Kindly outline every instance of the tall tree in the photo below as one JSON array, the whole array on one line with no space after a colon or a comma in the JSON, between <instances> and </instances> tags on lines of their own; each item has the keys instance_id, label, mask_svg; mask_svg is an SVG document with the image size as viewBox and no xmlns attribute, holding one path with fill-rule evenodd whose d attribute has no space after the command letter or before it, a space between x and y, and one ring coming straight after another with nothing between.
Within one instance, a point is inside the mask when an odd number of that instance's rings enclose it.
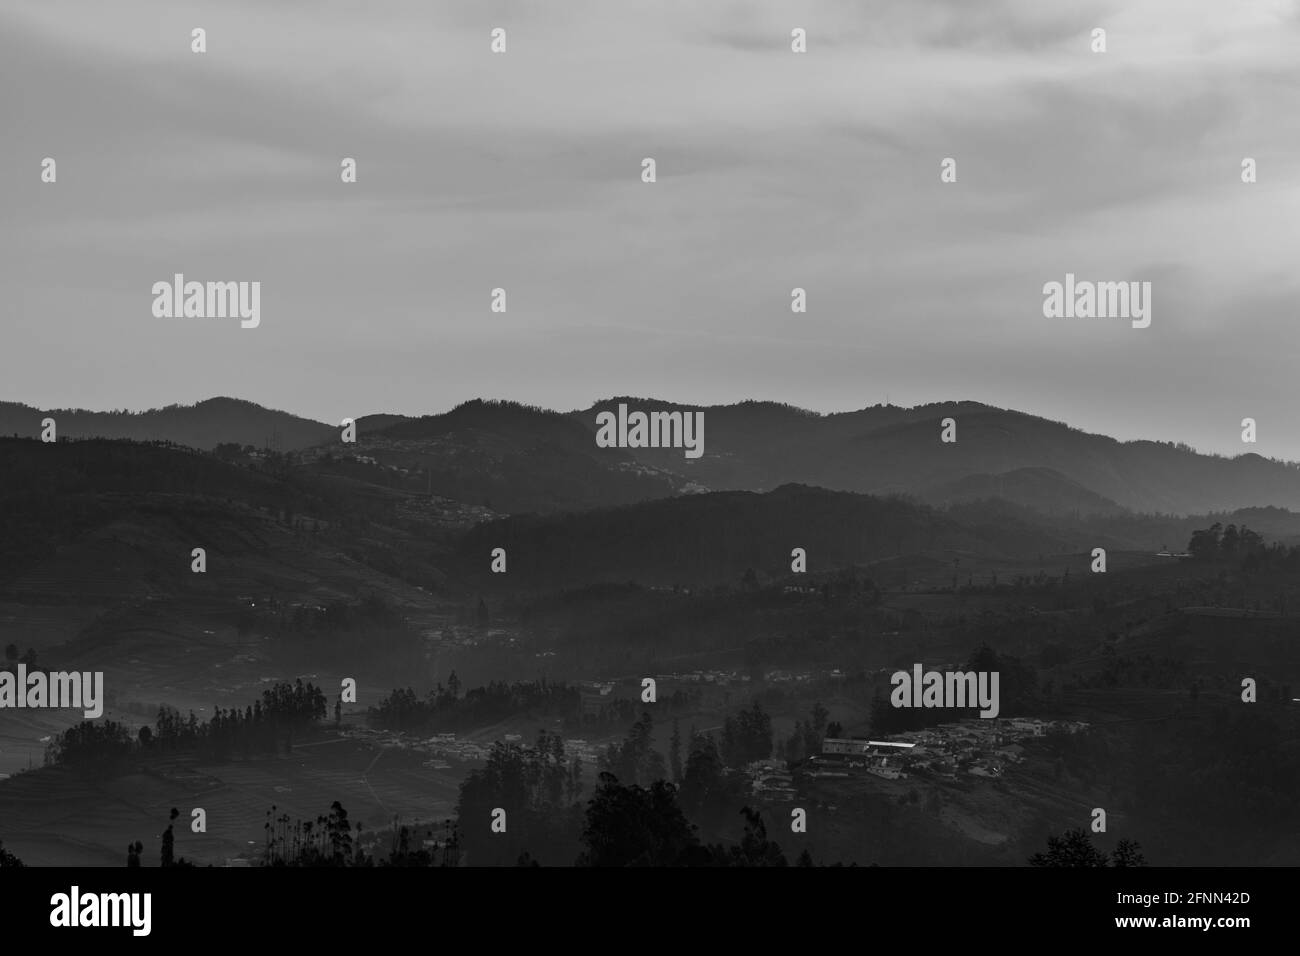
<instances>
[{"instance_id":1,"label":"tall tree","mask_svg":"<svg viewBox=\"0 0 1300 956\"><path fill-rule=\"evenodd\" d=\"M174 850L174 821L179 815L179 809L172 807L170 813L170 822L162 835L161 854L161 866L170 867L175 865Z\"/></svg>"},{"instance_id":2,"label":"tall tree","mask_svg":"<svg viewBox=\"0 0 1300 956\"><path fill-rule=\"evenodd\" d=\"M609 773L601 773L599 786L588 806L583 834L584 850L577 861L580 866L682 866L699 844L693 828L676 802L676 787L660 779L647 789L636 785L623 786Z\"/></svg>"}]
</instances>

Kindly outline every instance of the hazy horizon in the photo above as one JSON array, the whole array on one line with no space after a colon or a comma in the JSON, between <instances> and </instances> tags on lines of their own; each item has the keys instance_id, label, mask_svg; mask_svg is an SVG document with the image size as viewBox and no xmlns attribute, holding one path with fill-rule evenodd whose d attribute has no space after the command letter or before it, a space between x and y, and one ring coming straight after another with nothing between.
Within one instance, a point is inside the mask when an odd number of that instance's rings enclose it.
<instances>
[{"instance_id":1,"label":"hazy horizon","mask_svg":"<svg viewBox=\"0 0 1300 956\"><path fill-rule=\"evenodd\" d=\"M512 402L563 415L587 411L603 402L621 398L686 407L734 407L746 403L784 406L825 417L852 413L882 407L910 410L922 407L974 403L996 411L1023 415L1066 426L1072 430L1121 442L1155 442L1187 445L1198 454L1235 458L1247 455L1255 455L1280 462L1300 464L1300 460L1273 457L1251 450L1226 453L1200 448L1175 438L1155 438L1147 437L1123 438L1103 432L1082 428L1070 421L1050 418L1025 409L1002 407L970 399L944 399L920 402L914 405L901 405L895 402L871 404L839 409L813 409L784 400L768 398L750 398L714 403L684 402L653 395L608 395L571 408L546 407L525 400L480 395L459 400L439 410L409 411L382 409L352 413L347 416L357 420L376 415L396 415L411 419L444 415L463 405L476 401L489 402ZM28 402L0 398L0 402L10 402L46 411L63 411L99 414L139 414L171 408L192 408L199 404L222 399L255 404L269 411L283 413L321 424L334 425L338 423L307 410L268 405L255 400L227 394L210 396L190 402L172 402L161 405L142 407L91 408L62 405L34 406Z\"/></svg>"}]
</instances>

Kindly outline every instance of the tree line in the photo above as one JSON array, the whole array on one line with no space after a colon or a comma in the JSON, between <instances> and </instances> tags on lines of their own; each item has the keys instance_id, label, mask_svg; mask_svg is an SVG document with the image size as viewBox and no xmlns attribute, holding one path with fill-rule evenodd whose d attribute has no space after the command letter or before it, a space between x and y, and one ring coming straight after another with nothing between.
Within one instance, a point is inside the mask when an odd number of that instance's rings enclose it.
<instances>
[{"instance_id":1,"label":"tree line","mask_svg":"<svg viewBox=\"0 0 1300 956\"><path fill-rule=\"evenodd\" d=\"M292 684L284 680L263 691L262 698L243 710L216 707L211 718L200 722L192 710L186 719L174 708L161 704L154 726L144 725L134 734L125 724L110 720L80 722L55 737L46 747L45 763L107 773L120 769L127 759L147 753L194 753L209 759L224 760L238 754L273 753L292 744L294 734L308 733L327 716L327 702L322 689L298 679Z\"/></svg>"}]
</instances>

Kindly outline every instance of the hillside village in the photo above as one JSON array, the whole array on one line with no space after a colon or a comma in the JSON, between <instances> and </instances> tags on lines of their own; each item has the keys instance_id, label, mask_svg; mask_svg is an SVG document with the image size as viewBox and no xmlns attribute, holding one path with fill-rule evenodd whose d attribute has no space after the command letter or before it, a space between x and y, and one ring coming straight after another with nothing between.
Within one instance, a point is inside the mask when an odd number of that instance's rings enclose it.
<instances>
[{"instance_id":1,"label":"hillside village","mask_svg":"<svg viewBox=\"0 0 1300 956\"><path fill-rule=\"evenodd\" d=\"M746 769L755 793L778 799L796 797L798 778L846 778L868 774L890 780L904 779L917 774L943 780L956 780L961 776L1000 778L1007 765L1019 763L1026 757L1022 741L1052 733L1074 734L1086 731L1089 724L1079 721L1050 721L1034 718L968 718L928 728L894 734L892 740L851 739L828 737L823 740L822 752L807 759L796 769L787 768L785 761L773 759L754 762Z\"/></svg>"}]
</instances>

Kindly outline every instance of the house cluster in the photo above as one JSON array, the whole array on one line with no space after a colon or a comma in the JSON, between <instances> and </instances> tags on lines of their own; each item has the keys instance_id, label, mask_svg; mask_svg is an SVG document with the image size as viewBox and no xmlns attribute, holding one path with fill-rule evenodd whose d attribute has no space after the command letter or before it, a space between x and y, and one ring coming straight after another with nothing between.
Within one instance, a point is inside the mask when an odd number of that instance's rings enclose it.
<instances>
[{"instance_id":1,"label":"house cluster","mask_svg":"<svg viewBox=\"0 0 1300 956\"><path fill-rule=\"evenodd\" d=\"M449 769L445 758L450 757L462 761L486 760L488 753L488 748L468 740L459 740L454 733L443 733L424 739L396 731L362 727L346 727L340 731L341 736L365 740L378 747L412 751L429 755L430 759L424 761L424 765L436 769Z\"/></svg>"},{"instance_id":2,"label":"house cluster","mask_svg":"<svg viewBox=\"0 0 1300 956\"><path fill-rule=\"evenodd\" d=\"M752 793L774 800L792 800L796 798L797 792L792 773L787 770L784 761L772 758L751 762L744 770L750 781Z\"/></svg>"},{"instance_id":3,"label":"house cluster","mask_svg":"<svg viewBox=\"0 0 1300 956\"><path fill-rule=\"evenodd\" d=\"M448 732L439 734L421 741L412 742L412 749L431 754L431 759L425 761L425 765L434 769L448 769L446 757L462 761L486 760L489 748L468 740L457 739L456 734Z\"/></svg>"},{"instance_id":4,"label":"house cluster","mask_svg":"<svg viewBox=\"0 0 1300 956\"><path fill-rule=\"evenodd\" d=\"M574 738L564 740L565 753L567 758L571 759L576 756L585 764L597 764L601 756L601 750L595 745L590 743L584 739Z\"/></svg>"},{"instance_id":5,"label":"house cluster","mask_svg":"<svg viewBox=\"0 0 1300 956\"><path fill-rule=\"evenodd\" d=\"M422 627L419 632L429 648L469 647L498 644L508 646L516 644L517 640L507 629L496 627L486 627L448 622L441 622L435 626Z\"/></svg>"},{"instance_id":6,"label":"house cluster","mask_svg":"<svg viewBox=\"0 0 1300 956\"><path fill-rule=\"evenodd\" d=\"M564 740L564 747L565 763L570 762L575 756L584 763L597 764L602 756L602 749L582 738L569 738ZM521 734L507 733L502 739L508 747L522 747L528 744Z\"/></svg>"},{"instance_id":7,"label":"house cluster","mask_svg":"<svg viewBox=\"0 0 1300 956\"><path fill-rule=\"evenodd\" d=\"M338 460L350 460L369 465L379 467L385 470L406 475L412 472L408 468L382 463L373 455L359 454L351 448L341 452L336 444L329 443L299 450L294 455L296 461L312 464L328 457ZM386 452L392 451L397 443L373 441L370 444Z\"/></svg>"},{"instance_id":8,"label":"house cluster","mask_svg":"<svg viewBox=\"0 0 1300 956\"><path fill-rule=\"evenodd\" d=\"M887 779L905 779L911 772L925 772L944 779L955 779L962 774L992 778L1001 777L1007 765L1022 762L1026 753L1021 741L1053 732L1075 733L1085 730L1088 724L1077 721L1047 721L1035 718L988 719L970 718L925 729L898 733L889 741L862 739L825 738L822 753L807 762L805 772L812 777L847 777L860 770Z\"/></svg>"},{"instance_id":9,"label":"house cluster","mask_svg":"<svg viewBox=\"0 0 1300 956\"><path fill-rule=\"evenodd\" d=\"M828 680L841 680L847 676L840 668L821 668L810 671L802 672L780 669L766 672L765 677L769 683L804 683Z\"/></svg>"},{"instance_id":10,"label":"house cluster","mask_svg":"<svg viewBox=\"0 0 1300 956\"><path fill-rule=\"evenodd\" d=\"M749 676L733 671L729 672L720 670L695 670L690 672L682 673L659 674L655 676L656 681L661 685L668 682L689 683L698 684L703 683L724 686L734 683L740 683L749 681Z\"/></svg>"}]
</instances>

